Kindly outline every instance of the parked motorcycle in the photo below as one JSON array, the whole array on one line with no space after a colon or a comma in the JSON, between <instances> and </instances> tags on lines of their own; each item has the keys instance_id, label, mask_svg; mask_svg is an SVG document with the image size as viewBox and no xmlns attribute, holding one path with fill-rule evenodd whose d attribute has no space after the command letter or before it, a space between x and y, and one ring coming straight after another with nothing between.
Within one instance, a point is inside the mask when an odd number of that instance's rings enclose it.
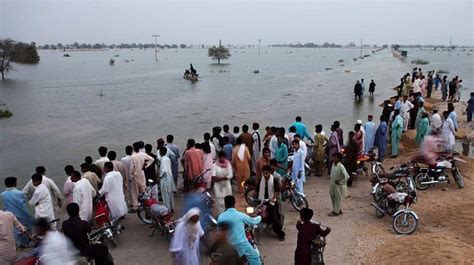
<instances>
[{"instance_id":1,"label":"parked motorcycle","mask_svg":"<svg viewBox=\"0 0 474 265\"><path fill-rule=\"evenodd\" d=\"M95 242L108 243L113 246L117 246L117 242L115 236L119 235L121 231L121 226L119 220L115 220L111 217L109 208L106 201L104 196L98 196L95 200L95 209L93 221L94 221L94 225L92 231L88 234L89 240Z\"/></svg>"},{"instance_id":2,"label":"parked motorcycle","mask_svg":"<svg viewBox=\"0 0 474 265\"><path fill-rule=\"evenodd\" d=\"M140 220L146 224L151 224L153 223L153 219L150 210L151 206L158 203L156 199L152 197L152 192L155 188L158 189L158 185L151 180L148 180L150 184L149 185L144 192L139 193L138 197L138 201L139 205L137 210L137 214Z\"/></svg>"},{"instance_id":3,"label":"parked motorcycle","mask_svg":"<svg viewBox=\"0 0 474 265\"><path fill-rule=\"evenodd\" d=\"M383 195L378 202L372 202L371 205L375 207L377 217L381 218L387 214L392 216L392 227L396 233L406 235L411 234L416 231L419 219L416 213L411 209L411 205L416 202L416 191L414 182L411 175L406 178L408 186L408 192L399 192L387 182L384 184L383 191ZM400 207L404 205L404 209Z\"/></svg>"},{"instance_id":4,"label":"parked motorcycle","mask_svg":"<svg viewBox=\"0 0 474 265\"><path fill-rule=\"evenodd\" d=\"M464 187L464 179L457 165L458 161L463 163L467 162L459 158L452 156L447 157L438 159L436 166L422 167L418 167L418 173L415 178L416 188L420 190L425 190L434 185L440 183L449 183L449 174L451 173L453 178L460 189Z\"/></svg>"},{"instance_id":5,"label":"parked motorcycle","mask_svg":"<svg viewBox=\"0 0 474 265\"><path fill-rule=\"evenodd\" d=\"M154 229L150 236L150 237L154 236L155 232L158 231L163 235L167 235L170 240L174 233L176 225L176 222L173 217L174 216L174 212L163 205L156 203L151 206L149 210L150 210L150 214L154 225Z\"/></svg>"},{"instance_id":6,"label":"parked motorcycle","mask_svg":"<svg viewBox=\"0 0 474 265\"><path fill-rule=\"evenodd\" d=\"M309 208L309 204L304 194L297 191L295 182L291 180L291 177L288 173L281 177L281 191L282 201L288 201L292 205L295 210L299 211L303 208ZM258 199L258 194L256 191L257 185L259 185L257 178L251 178L243 183L244 187L244 194L246 201L249 205L254 207L258 205L260 201Z\"/></svg>"},{"instance_id":7,"label":"parked motorcycle","mask_svg":"<svg viewBox=\"0 0 474 265\"><path fill-rule=\"evenodd\" d=\"M373 172L371 181L372 185L372 191L371 193L375 202L377 202L384 196L382 189L383 185L390 184L396 191L401 192L408 192L408 189L406 179L410 174L410 170L414 167L410 167L411 161L410 162L399 165L394 166L390 168L391 172L385 173L385 169L381 172L376 169L377 165L373 164L372 172Z\"/></svg>"}]
</instances>

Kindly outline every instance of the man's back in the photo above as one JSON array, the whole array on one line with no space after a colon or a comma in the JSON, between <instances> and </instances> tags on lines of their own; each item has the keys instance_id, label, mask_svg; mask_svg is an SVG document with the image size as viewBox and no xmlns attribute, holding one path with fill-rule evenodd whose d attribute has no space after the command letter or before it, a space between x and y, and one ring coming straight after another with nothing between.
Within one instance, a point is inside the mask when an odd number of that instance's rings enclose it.
<instances>
[{"instance_id":1,"label":"man's back","mask_svg":"<svg viewBox=\"0 0 474 265\"><path fill-rule=\"evenodd\" d=\"M247 215L242 213L238 211L234 208L229 208L218 217L218 223L227 223L230 229L229 234L229 243L235 246L236 245L247 242L244 225L255 225L261 222L261 217L259 216L252 218Z\"/></svg>"},{"instance_id":2,"label":"man's back","mask_svg":"<svg viewBox=\"0 0 474 265\"><path fill-rule=\"evenodd\" d=\"M89 246L89 241L87 235L88 232L90 232L90 226L88 222L82 220L78 217L73 217L63 222L62 227L63 232L73 243L76 248L80 251L82 255L88 256L87 249Z\"/></svg>"}]
</instances>

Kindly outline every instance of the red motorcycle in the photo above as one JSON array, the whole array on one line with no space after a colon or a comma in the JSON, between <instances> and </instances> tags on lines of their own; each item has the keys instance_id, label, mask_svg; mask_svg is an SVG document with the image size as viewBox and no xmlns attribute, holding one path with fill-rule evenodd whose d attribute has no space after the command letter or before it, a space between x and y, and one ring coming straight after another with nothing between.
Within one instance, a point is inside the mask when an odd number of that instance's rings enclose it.
<instances>
[{"instance_id":1,"label":"red motorcycle","mask_svg":"<svg viewBox=\"0 0 474 265\"><path fill-rule=\"evenodd\" d=\"M116 235L120 234L121 226L119 220L113 220L111 214L104 196L98 196L95 201L95 209L93 221L94 225L92 231L88 235L90 242L95 242L108 243L113 246L117 246L117 242L115 238Z\"/></svg>"}]
</instances>

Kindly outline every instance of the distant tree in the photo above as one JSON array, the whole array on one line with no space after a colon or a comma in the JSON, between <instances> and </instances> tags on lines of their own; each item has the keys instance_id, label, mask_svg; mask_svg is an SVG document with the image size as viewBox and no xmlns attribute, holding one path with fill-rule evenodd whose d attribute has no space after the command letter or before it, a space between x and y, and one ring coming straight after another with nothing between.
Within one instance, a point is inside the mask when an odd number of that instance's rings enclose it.
<instances>
[{"instance_id":1,"label":"distant tree","mask_svg":"<svg viewBox=\"0 0 474 265\"><path fill-rule=\"evenodd\" d=\"M185 49L183 48L187 48L186 44L180 44L180 46L179 44L180 48Z\"/></svg>"},{"instance_id":2,"label":"distant tree","mask_svg":"<svg viewBox=\"0 0 474 265\"><path fill-rule=\"evenodd\" d=\"M102 45L97 43L93 45L92 48L95 49L101 49L102 47Z\"/></svg>"},{"instance_id":3,"label":"distant tree","mask_svg":"<svg viewBox=\"0 0 474 265\"><path fill-rule=\"evenodd\" d=\"M173 44L172 43L171 48L175 49L179 47L178 46L177 44Z\"/></svg>"},{"instance_id":4,"label":"distant tree","mask_svg":"<svg viewBox=\"0 0 474 265\"><path fill-rule=\"evenodd\" d=\"M73 46L74 46L75 49L79 49L80 47L79 43L78 42L74 42Z\"/></svg>"},{"instance_id":5,"label":"distant tree","mask_svg":"<svg viewBox=\"0 0 474 265\"><path fill-rule=\"evenodd\" d=\"M50 49L50 47L47 43L46 45L42 46L43 49Z\"/></svg>"},{"instance_id":6,"label":"distant tree","mask_svg":"<svg viewBox=\"0 0 474 265\"><path fill-rule=\"evenodd\" d=\"M12 59L11 55L14 49L14 44L13 40L9 39L5 39L7 40L1 40L0 43L0 71L2 76L2 80L5 80L5 77L7 73L13 69L12 65L11 64Z\"/></svg>"},{"instance_id":7,"label":"distant tree","mask_svg":"<svg viewBox=\"0 0 474 265\"><path fill-rule=\"evenodd\" d=\"M12 60L14 62L18 63L31 64L35 64L39 62L40 58L37 52L37 49L34 43L29 44L20 42L14 45L14 48L11 54Z\"/></svg>"},{"instance_id":8,"label":"distant tree","mask_svg":"<svg viewBox=\"0 0 474 265\"><path fill-rule=\"evenodd\" d=\"M62 44L60 43L59 43L55 46L57 46L57 48L62 50L64 48Z\"/></svg>"},{"instance_id":9,"label":"distant tree","mask_svg":"<svg viewBox=\"0 0 474 265\"><path fill-rule=\"evenodd\" d=\"M215 46L209 47L208 52L208 56L212 58L213 60L217 60L219 65L220 63L220 61L223 60L228 59L231 55L229 49L221 45L221 41L219 41L219 46L217 47Z\"/></svg>"}]
</instances>

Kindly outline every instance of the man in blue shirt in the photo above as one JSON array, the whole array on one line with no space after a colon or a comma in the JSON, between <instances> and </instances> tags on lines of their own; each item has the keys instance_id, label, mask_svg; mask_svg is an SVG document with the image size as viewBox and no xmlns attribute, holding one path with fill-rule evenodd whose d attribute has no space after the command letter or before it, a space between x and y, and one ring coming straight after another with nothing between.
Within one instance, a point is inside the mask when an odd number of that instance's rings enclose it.
<instances>
[{"instance_id":1,"label":"man in blue shirt","mask_svg":"<svg viewBox=\"0 0 474 265\"><path fill-rule=\"evenodd\" d=\"M305 124L302 123L302 119L299 115L295 118L295 122L289 127L294 126L296 129L296 134L299 134L302 138L304 141L305 137L313 143L315 143L314 142L311 135L309 134Z\"/></svg>"},{"instance_id":2,"label":"man in blue shirt","mask_svg":"<svg viewBox=\"0 0 474 265\"><path fill-rule=\"evenodd\" d=\"M17 178L13 177L7 177L4 182L6 187L5 191L1 195L5 211L11 212L25 227L30 232L34 224L34 219L29 212L26 206L27 201L24 193L16 188L17 186ZM20 233L15 227L15 238L17 246L22 247L26 247L29 241L28 237Z\"/></svg>"},{"instance_id":3,"label":"man in blue shirt","mask_svg":"<svg viewBox=\"0 0 474 265\"><path fill-rule=\"evenodd\" d=\"M240 212L235 209L235 199L232 195L224 197L226 211L221 214L218 219L218 224L225 223L229 226L229 243L237 250L239 257L246 256L249 265L261 265L261 261L259 253L254 249L247 239L245 231L245 225L254 225L259 224L261 220L260 216L253 218L245 214Z\"/></svg>"}]
</instances>

